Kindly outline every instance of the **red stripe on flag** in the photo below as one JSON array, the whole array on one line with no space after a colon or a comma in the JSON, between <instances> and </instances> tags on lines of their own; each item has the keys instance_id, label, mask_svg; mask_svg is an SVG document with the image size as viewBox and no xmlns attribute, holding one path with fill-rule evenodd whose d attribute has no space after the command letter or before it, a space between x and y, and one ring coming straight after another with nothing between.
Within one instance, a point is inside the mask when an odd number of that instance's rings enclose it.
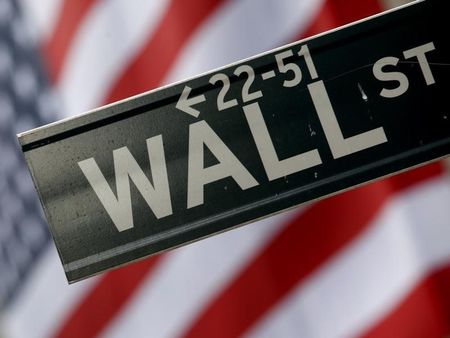
<instances>
[{"instance_id":1,"label":"red stripe on flag","mask_svg":"<svg viewBox=\"0 0 450 338\"><path fill-rule=\"evenodd\" d=\"M384 204L398 192L422 181L441 174L443 170L441 165L435 164L359 188L316 203L284 228L240 274L207 306L183 337L209 337L213 331L215 338L240 336L302 280L362 232ZM297 257L299 264L292 264L293 257Z\"/></svg>"},{"instance_id":2,"label":"red stripe on flag","mask_svg":"<svg viewBox=\"0 0 450 338\"><path fill-rule=\"evenodd\" d=\"M88 12L91 7L95 2L95 0L64 0L60 14L57 21L56 28L53 32L53 34L44 46L44 53L49 75L55 84L58 79L67 53L80 23Z\"/></svg>"},{"instance_id":3,"label":"red stripe on flag","mask_svg":"<svg viewBox=\"0 0 450 338\"><path fill-rule=\"evenodd\" d=\"M381 11L381 7L378 0L353 1L343 0L327 0L322 7L317 17L308 28L306 31L302 31L298 36L299 39L317 34L337 27L338 26L346 24L359 19L373 15Z\"/></svg>"},{"instance_id":4,"label":"red stripe on flag","mask_svg":"<svg viewBox=\"0 0 450 338\"><path fill-rule=\"evenodd\" d=\"M312 22L306 31L302 30L298 35L298 39L310 36L321 33L334 28L340 24L339 19L338 21L334 12L331 5L331 1L326 1L322 7L316 19Z\"/></svg>"},{"instance_id":5,"label":"red stripe on flag","mask_svg":"<svg viewBox=\"0 0 450 338\"><path fill-rule=\"evenodd\" d=\"M350 1L346 0L328 0L336 17L341 25L346 24L359 19L378 13L382 10L379 0Z\"/></svg>"},{"instance_id":6,"label":"red stripe on flag","mask_svg":"<svg viewBox=\"0 0 450 338\"><path fill-rule=\"evenodd\" d=\"M381 322L377 324L364 335L365 338L380 338L385 337L408 338L442 338L450 335L450 265L434 273L417 286L402 302L393 312L387 314L385 318Z\"/></svg>"},{"instance_id":7,"label":"red stripe on flag","mask_svg":"<svg viewBox=\"0 0 450 338\"><path fill-rule=\"evenodd\" d=\"M107 102L111 102L155 88L160 84L177 57L179 52L193 33L200 25L224 0L194 0L190 1L180 0L173 0L164 18L152 37L142 50L118 80L110 92Z\"/></svg>"},{"instance_id":8,"label":"red stripe on flag","mask_svg":"<svg viewBox=\"0 0 450 338\"><path fill-rule=\"evenodd\" d=\"M155 268L159 261L161 256L156 256L127 266L123 268L107 273L84 298L81 302L70 315L68 319L57 332L54 337L63 338L82 338L96 337L116 314L118 314L132 294L151 270Z\"/></svg>"}]
</instances>

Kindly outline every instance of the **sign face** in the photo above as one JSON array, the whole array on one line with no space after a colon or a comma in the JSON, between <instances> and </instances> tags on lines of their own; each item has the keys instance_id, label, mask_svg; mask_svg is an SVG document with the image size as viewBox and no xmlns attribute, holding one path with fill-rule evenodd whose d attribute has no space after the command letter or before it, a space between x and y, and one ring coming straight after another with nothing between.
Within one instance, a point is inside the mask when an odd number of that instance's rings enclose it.
<instances>
[{"instance_id":1,"label":"sign face","mask_svg":"<svg viewBox=\"0 0 450 338\"><path fill-rule=\"evenodd\" d=\"M72 282L139 258L211 235L294 206L398 171L443 157L450 153L450 104L448 100L450 81L450 54L445 1L418 1L418 2L319 36L292 44L187 81L146 93L75 118L24 133L19 138L37 188L68 279Z\"/></svg>"}]
</instances>

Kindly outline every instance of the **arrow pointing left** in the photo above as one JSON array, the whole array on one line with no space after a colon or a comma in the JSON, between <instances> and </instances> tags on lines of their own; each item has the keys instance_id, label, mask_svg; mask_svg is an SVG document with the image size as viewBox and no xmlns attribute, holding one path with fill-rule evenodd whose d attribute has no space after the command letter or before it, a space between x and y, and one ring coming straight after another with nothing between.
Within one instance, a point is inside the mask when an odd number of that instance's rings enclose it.
<instances>
[{"instance_id":1,"label":"arrow pointing left","mask_svg":"<svg viewBox=\"0 0 450 338\"><path fill-rule=\"evenodd\" d=\"M200 111L198 110L193 108L192 106L200 103L206 101L205 95L201 95L189 98L189 95L192 89L191 87L187 86L185 86L181 95L176 105L176 108L186 113L195 117L199 117Z\"/></svg>"}]
</instances>

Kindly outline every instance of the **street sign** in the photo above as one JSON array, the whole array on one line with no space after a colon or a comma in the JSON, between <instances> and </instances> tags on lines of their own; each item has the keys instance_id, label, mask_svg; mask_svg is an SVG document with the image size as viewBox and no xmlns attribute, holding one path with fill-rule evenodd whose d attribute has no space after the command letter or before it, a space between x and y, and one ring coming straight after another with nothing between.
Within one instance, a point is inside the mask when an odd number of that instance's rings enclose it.
<instances>
[{"instance_id":1,"label":"street sign","mask_svg":"<svg viewBox=\"0 0 450 338\"><path fill-rule=\"evenodd\" d=\"M427 0L418 2L309 39L303 40L180 83L152 91L96 110L90 113L21 134L19 138L37 189L69 282L73 282L113 267L235 227L297 205L424 163L444 157L450 153L450 108L448 99L450 79L450 41L446 28L448 2Z\"/></svg>"}]
</instances>

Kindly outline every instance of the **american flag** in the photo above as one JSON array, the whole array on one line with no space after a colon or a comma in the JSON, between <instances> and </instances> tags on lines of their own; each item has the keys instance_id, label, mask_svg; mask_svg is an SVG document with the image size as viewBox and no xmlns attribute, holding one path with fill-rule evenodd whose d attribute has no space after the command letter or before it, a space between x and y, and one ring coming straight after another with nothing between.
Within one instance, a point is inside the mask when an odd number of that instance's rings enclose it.
<instances>
[{"instance_id":1,"label":"american flag","mask_svg":"<svg viewBox=\"0 0 450 338\"><path fill-rule=\"evenodd\" d=\"M450 334L450 180L443 163L433 164L353 190L188 246L104 274L68 287L58 256L47 232L37 199L17 145L15 133L197 74L386 9L387 0L58 0L0 0L0 338L83 337L307 337L444 337Z\"/></svg>"},{"instance_id":2,"label":"american flag","mask_svg":"<svg viewBox=\"0 0 450 338\"><path fill-rule=\"evenodd\" d=\"M28 32L23 16L19 12L17 3L10 1L0 1L0 8L0 308L6 306L20 290L21 283L28 278L41 254L48 245L50 239L32 183L23 158L18 150L16 133L52 121L57 117L52 105L52 94L47 82L35 47Z\"/></svg>"}]
</instances>

